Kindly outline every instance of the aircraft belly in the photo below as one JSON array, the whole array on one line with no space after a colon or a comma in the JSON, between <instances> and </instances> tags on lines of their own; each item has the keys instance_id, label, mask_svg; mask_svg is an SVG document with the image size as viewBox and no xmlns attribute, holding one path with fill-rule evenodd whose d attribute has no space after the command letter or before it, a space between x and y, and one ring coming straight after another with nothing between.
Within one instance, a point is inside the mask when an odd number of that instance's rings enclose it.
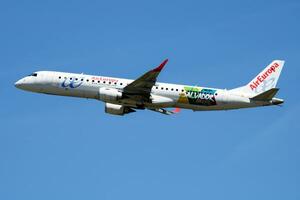
<instances>
[{"instance_id":1,"label":"aircraft belly","mask_svg":"<svg viewBox=\"0 0 300 200\"><path fill-rule=\"evenodd\" d=\"M97 98L97 93L94 89L90 87L86 87L82 86L78 88L61 87L57 86L50 86L46 87L43 87L41 91L40 92L42 93L55 95L68 96L74 97L89 98Z\"/></svg>"}]
</instances>

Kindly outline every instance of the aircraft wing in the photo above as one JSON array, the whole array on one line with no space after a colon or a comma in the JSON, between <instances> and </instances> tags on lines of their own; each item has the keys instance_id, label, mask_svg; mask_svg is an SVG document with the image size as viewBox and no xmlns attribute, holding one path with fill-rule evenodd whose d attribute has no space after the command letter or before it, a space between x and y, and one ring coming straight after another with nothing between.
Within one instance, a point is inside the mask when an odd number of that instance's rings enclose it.
<instances>
[{"instance_id":1,"label":"aircraft wing","mask_svg":"<svg viewBox=\"0 0 300 200\"><path fill-rule=\"evenodd\" d=\"M154 69L147 72L143 75L134 81L123 88L123 94L124 94L130 98L133 97L138 100L147 101L149 101L149 99L152 87L154 86L157 80L157 78L159 74L168 61L168 59L165 59L160 65Z\"/></svg>"}]
</instances>

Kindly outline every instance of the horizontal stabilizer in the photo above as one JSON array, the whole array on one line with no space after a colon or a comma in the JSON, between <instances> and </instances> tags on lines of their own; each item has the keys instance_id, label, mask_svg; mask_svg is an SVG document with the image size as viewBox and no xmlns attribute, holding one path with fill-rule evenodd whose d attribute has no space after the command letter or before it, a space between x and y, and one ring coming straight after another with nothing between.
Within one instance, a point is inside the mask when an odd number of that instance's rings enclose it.
<instances>
[{"instance_id":1,"label":"horizontal stabilizer","mask_svg":"<svg viewBox=\"0 0 300 200\"><path fill-rule=\"evenodd\" d=\"M273 88L271 89L251 98L253 100L271 100L276 94L279 90L279 88Z\"/></svg>"}]
</instances>

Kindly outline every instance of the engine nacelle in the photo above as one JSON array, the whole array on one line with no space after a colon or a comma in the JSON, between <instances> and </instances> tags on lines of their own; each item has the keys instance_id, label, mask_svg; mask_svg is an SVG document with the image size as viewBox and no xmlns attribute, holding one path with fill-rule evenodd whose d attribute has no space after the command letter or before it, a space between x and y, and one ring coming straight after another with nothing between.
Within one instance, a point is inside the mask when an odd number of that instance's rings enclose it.
<instances>
[{"instance_id":1,"label":"engine nacelle","mask_svg":"<svg viewBox=\"0 0 300 200\"><path fill-rule=\"evenodd\" d=\"M122 105L115 104L109 103L105 103L105 113L107 113L115 115L123 115L131 112L135 112L136 111L130 108L131 107L126 107Z\"/></svg>"},{"instance_id":2,"label":"engine nacelle","mask_svg":"<svg viewBox=\"0 0 300 200\"><path fill-rule=\"evenodd\" d=\"M112 88L107 88L103 87L99 89L99 99L105 102L113 102L118 100L122 98L122 92L121 92L116 89Z\"/></svg>"}]
</instances>

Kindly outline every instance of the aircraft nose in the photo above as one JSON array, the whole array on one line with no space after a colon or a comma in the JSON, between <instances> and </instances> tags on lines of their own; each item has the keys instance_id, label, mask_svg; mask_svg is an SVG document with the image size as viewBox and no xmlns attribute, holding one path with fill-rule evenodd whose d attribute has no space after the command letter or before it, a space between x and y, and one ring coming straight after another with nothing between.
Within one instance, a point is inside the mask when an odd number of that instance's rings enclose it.
<instances>
[{"instance_id":1,"label":"aircraft nose","mask_svg":"<svg viewBox=\"0 0 300 200\"><path fill-rule=\"evenodd\" d=\"M15 85L14 83L15 87L21 89L24 81L25 80L21 79L16 82L15 81Z\"/></svg>"}]
</instances>

